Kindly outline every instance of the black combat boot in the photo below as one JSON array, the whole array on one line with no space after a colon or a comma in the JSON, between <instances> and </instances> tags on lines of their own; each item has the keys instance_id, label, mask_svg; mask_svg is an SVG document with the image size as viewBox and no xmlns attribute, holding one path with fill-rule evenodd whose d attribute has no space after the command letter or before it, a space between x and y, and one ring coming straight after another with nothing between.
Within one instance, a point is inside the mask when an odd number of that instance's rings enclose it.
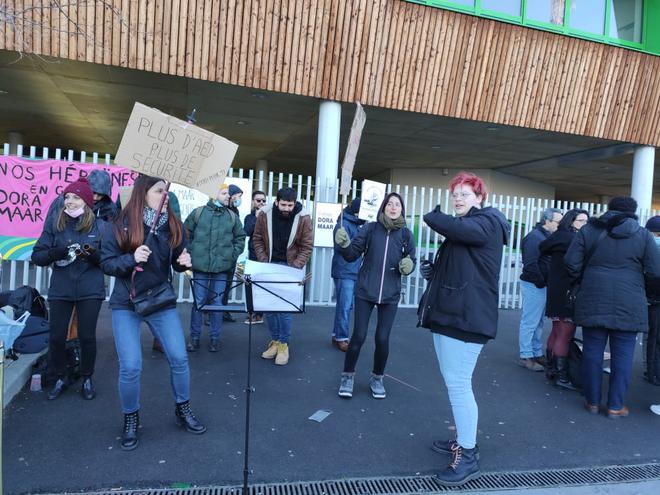
<instances>
[{"instance_id":1,"label":"black combat boot","mask_svg":"<svg viewBox=\"0 0 660 495\"><path fill-rule=\"evenodd\" d=\"M551 350L546 349L546 361L547 365L545 367L545 376L549 381L554 382L556 378L557 372L557 368L556 359L553 354Z\"/></svg>"},{"instance_id":2,"label":"black combat boot","mask_svg":"<svg viewBox=\"0 0 660 495\"><path fill-rule=\"evenodd\" d=\"M187 401L182 403L176 404L176 408L175 412L177 424L185 428L189 432L195 434L202 434L206 431L206 427L199 422L195 417L192 411L191 412L189 401Z\"/></svg>"},{"instance_id":3,"label":"black combat boot","mask_svg":"<svg viewBox=\"0 0 660 495\"><path fill-rule=\"evenodd\" d=\"M139 425L139 412L136 411L132 413L124 414L124 423L123 432L121 440L121 449L127 451L135 449L138 444L138 438L137 433Z\"/></svg>"},{"instance_id":4,"label":"black combat boot","mask_svg":"<svg viewBox=\"0 0 660 495\"><path fill-rule=\"evenodd\" d=\"M565 389L575 391L579 388L571 383L569 375L568 361L567 357L556 357L557 369L557 374L556 385L560 387Z\"/></svg>"},{"instance_id":5,"label":"black combat boot","mask_svg":"<svg viewBox=\"0 0 660 495\"><path fill-rule=\"evenodd\" d=\"M459 486L464 484L471 480L480 476L480 472L476 456L477 452L477 448L469 449L465 449L459 445L452 452L453 456L453 460L446 468L436 475L436 479L443 485L448 486Z\"/></svg>"}]
</instances>

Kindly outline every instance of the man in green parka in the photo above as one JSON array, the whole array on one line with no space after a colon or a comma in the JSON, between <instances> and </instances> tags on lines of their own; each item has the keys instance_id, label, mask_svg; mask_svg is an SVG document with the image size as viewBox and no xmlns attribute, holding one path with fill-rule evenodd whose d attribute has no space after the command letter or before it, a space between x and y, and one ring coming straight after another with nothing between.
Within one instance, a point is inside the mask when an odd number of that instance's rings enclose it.
<instances>
[{"instance_id":1,"label":"man in green parka","mask_svg":"<svg viewBox=\"0 0 660 495\"><path fill-rule=\"evenodd\" d=\"M184 222L189 238L188 250L192 258L193 277L199 281L194 284L195 300L218 306L227 283L227 272L232 269L244 249L246 236L238 216L228 208L229 196L227 184L221 184L216 199L211 199L207 204L192 211ZM202 312L192 306L190 330L190 341L187 347L189 352L193 352L199 349L202 326ZM213 311L210 316L209 344L208 348L211 353L219 350L222 325L222 313Z\"/></svg>"}]
</instances>

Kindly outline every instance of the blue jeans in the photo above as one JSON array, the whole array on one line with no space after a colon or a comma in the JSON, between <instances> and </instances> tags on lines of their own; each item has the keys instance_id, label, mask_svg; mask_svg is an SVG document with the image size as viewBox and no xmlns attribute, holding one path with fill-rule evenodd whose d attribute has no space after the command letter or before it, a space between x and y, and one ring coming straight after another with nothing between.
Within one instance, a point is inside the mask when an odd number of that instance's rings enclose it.
<instances>
[{"instance_id":1,"label":"blue jeans","mask_svg":"<svg viewBox=\"0 0 660 495\"><path fill-rule=\"evenodd\" d=\"M592 405L599 405L601 401L603 354L609 337L611 357L611 372L609 378L609 387L607 405L608 409L619 410L624 406L626 393L631 379L633 359L636 341L636 332L620 331L603 328L583 327L583 346L582 369L584 395L587 402Z\"/></svg>"},{"instance_id":2,"label":"blue jeans","mask_svg":"<svg viewBox=\"0 0 660 495\"><path fill-rule=\"evenodd\" d=\"M438 334L433 334L435 351L443 378L447 388L457 433L457 443L465 449L473 449L476 444L478 417L478 409L472 388L472 376L480 353L483 348L483 344L468 343L446 336Z\"/></svg>"},{"instance_id":3,"label":"blue jeans","mask_svg":"<svg viewBox=\"0 0 660 495\"><path fill-rule=\"evenodd\" d=\"M199 282L192 283L195 293L195 301L199 304L206 303L204 304L220 305L222 293L224 292L227 282L227 273L208 273L195 271L193 274L194 278L200 278ZM199 311L194 303L191 313L190 334L191 338L199 339L201 335L203 323L203 311ZM209 335L211 339L219 339L222 329L222 313L217 311L210 311L210 322Z\"/></svg>"},{"instance_id":4,"label":"blue jeans","mask_svg":"<svg viewBox=\"0 0 660 495\"><path fill-rule=\"evenodd\" d=\"M354 297L355 280L349 279L338 279L334 279L335 286L336 304L334 323L333 334L337 341L345 341L349 340L349 327L350 313L353 307Z\"/></svg>"},{"instance_id":5,"label":"blue jeans","mask_svg":"<svg viewBox=\"0 0 660 495\"><path fill-rule=\"evenodd\" d=\"M293 315L290 313L267 313L265 317L270 331L272 340L287 344L289 343L290 338L292 331L292 321ZM287 262L272 262L274 263L283 265L287 265Z\"/></svg>"},{"instance_id":6,"label":"blue jeans","mask_svg":"<svg viewBox=\"0 0 660 495\"><path fill-rule=\"evenodd\" d=\"M538 357L543 355L542 339L543 324L546 302L546 288L540 289L530 282L521 281L522 307L522 312L519 330L519 354L521 358L529 358Z\"/></svg>"},{"instance_id":7,"label":"blue jeans","mask_svg":"<svg viewBox=\"0 0 660 495\"><path fill-rule=\"evenodd\" d=\"M112 322L114 339L119 360L119 376L118 385L122 411L126 414L134 412L140 409L140 379L142 368L142 354L140 338L140 324L144 320L153 334L162 344L170 366L170 377L176 403L181 403L189 400L189 385L190 379L187 354L185 346L185 339L179 316L175 308L163 310L142 318L132 310L112 309Z\"/></svg>"}]
</instances>

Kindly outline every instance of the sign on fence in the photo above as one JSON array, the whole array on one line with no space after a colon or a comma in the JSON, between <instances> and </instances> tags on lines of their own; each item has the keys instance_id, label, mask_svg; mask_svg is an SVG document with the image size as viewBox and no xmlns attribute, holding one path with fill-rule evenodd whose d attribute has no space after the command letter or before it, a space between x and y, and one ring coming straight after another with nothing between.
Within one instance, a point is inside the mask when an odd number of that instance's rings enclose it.
<instances>
[{"instance_id":1,"label":"sign on fence","mask_svg":"<svg viewBox=\"0 0 660 495\"><path fill-rule=\"evenodd\" d=\"M315 219L314 223L315 227L314 234L314 247L333 247L334 245L333 233L334 227L341 212L343 204L329 203L315 203Z\"/></svg>"},{"instance_id":2,"label":"sign on fence","mask_svg":"<svg viewBox=\"0 0 660 495\"><path fill-rule=\"evenodd\" d=\"M362 190L360 208L358 218L368 221L376 221L379 208L385 196L386 190L386 185L378 182L367 180L362 181Z\"/></svg>"},{"instance_id":3,"label":"sign on fence","mask_svg":"<svg viewBox=\"0 0 660 495\"><path fill-rule=\"evenodd\" d=\"M115 163L145 174L196 189L210 196L216 196L218 186L223 182L238 149L238 145L209 131L139 103L135 103L115 158Z\"/></svg>"},{"instance_id":4,"label":"sign on fence","mask_svg":"<svg viewBox=\"0 0 660 495\"><path fill-rule=\"evenodd\" d=\"M34 160L21 158L14 156L0 156L0 251L5 259L15 260L28 259L36 239L40 236L49 206L68 184L88 175L92 170L101 168L110 174L112 182L112 199L116 200L119 187L131 185L137 174L125 168L52 160Z\"/></svg>"}]
</instances>

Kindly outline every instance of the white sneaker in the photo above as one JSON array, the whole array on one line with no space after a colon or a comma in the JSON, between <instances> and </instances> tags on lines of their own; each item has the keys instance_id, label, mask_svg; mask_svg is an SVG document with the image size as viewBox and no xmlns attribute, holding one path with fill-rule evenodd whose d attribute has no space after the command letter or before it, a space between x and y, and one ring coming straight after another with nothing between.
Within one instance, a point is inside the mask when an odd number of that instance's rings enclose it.
<instances>
[{"instance_id":1,"label":"white sneaker","mask_svg":"<svg viewBox=\"0 0 660 495\"><path fill-rule=\"evenodd\" d=\"M657 415L660 415L660 404L655 404L657 405L651 405L650 408L653 413Z\"/></svg>"}]
</instances>

